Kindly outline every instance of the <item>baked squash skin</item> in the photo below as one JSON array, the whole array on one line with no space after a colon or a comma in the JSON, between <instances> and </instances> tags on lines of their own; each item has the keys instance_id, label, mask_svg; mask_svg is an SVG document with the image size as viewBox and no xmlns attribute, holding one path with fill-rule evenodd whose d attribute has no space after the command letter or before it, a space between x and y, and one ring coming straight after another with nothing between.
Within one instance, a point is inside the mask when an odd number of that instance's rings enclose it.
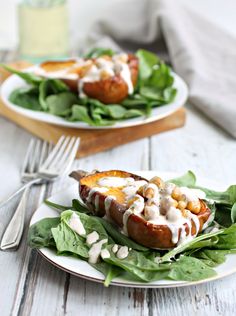
<instances>
[{"instance_id":1,"label":"baked squash skin","mask_svg":"<svg viewBox=\"0 0 236 316\"><path fill-rule=\"evenodd\" d=\"M129 218L127 224L127 229L129 237L144 246L152 248L168 249L177 246L172 241L172 233L168 226L162 225L153 224L138 216L132 213ZM197 215L199 220L200 226L199 232L201 232L203 225L208 219L211 214L210 210L202 200L200 200L201 204L201 212ZM192 221L191 235L196 235L196 228L195 223ZM186 235L188 235L190 230L188 225L184 223ZM178 240L180 239L181 229L179 229L178 236Z\"/></svg>"},{"instance_id":2,"label":"baked squash skin","mask_svg":"<svg viewBox=\"0 0 236 316\"><path fill-rule=\"evenodd\" d=\"M129 207L125 201L125 196L121 194L121 190L116 188L112 188L108 191L106 193L96 192L92 195L89 203L87 198L91 189L95 187L98 180L104 177L110 177L114 176L119 177L131 177L136 180L143 180L148 181L148 180L131 173L119 170L109 170L111 171L98 172L87 175L78 171L71 174L71 176L79 181L79 193L82 200L94 214L102 217L106 215L105 202L106 197L110 195L116 196L116 200L112 200L109 209L109 216L112 221L121 228L123 227L123 216L125 212ZM154 224L135 214L131 214L128 219L127 224L127 230L129 237L141 245L151 248L165 249L172 248L176 246L172 241L172 233L167 225L162 225ZM201 206L201 210L197 215L200 227L198 232L201 232L203 225L209 218L211 214L211 211L203 200L200 200ZM192 221L191 233L188 224L184 224L186 235L196 235L196 227L194 222ZM180 239L181 229L179 229L178 236L178 240ZM96 198L99 203L96 207Z\"/></svg>"}]
</instances>

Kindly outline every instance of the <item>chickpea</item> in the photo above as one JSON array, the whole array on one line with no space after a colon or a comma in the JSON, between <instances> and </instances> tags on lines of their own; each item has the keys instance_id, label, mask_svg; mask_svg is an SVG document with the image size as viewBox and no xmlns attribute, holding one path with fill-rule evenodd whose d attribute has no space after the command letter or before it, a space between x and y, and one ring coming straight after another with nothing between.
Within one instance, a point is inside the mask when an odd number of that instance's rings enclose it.
<instances>
[{"instance_id":1,"label":"chickpea","mask_svg":"<svg viewBox=\"0 0 236 316\"><path fill-rule=\"evenodd\" d=\"M171 197L172 195L172 198L178 201L181 199L182 193L181 195L181 190L177 187L175 187L173 191Z\"/></svg>"},{"instance_id":2,"label":"chickpea","mask_svg":"<svg viewBox=\"0 0 236 316\"><path fill-rule=\"evenodd\" d=\"M182 210L181 211L181 212L183 216L183 217L187 217L188 213L189 212L185 209L184 209Z\"/></svg>"},{"instance_id":3,"label":"chickpea","mask_svg":"<svg viewBox=\"0 0 236 316\"><path fill-rule=\"evenodd\" d=\"M201 211L201 205L199 201L189 201L187 205L187 209L192 212L192 213L197 214Z\"/></svg>"},{"instance_id":4,"label":"chickpea","mask_svg":"<svg viewBox=\"0 0 236 316\"><path fill-rule=\"evenodd\" d=\"M178 204L177 207L178 209L182 210L186 209L187 205L187 202L185 201L181 201L181 200L176 204Z\"/></svg>"},{"instance_id":5,"label":"chickpea","mask_svg":"<svg viewBox=\"0 0 236 316\"><path fill-rule=\"evenodd\" d=\"M165 182L159 177L156 176L154 177L150 180L150 183L154 183L159 189L164 189L165 186Z\"/></svg>"}]
</instances>

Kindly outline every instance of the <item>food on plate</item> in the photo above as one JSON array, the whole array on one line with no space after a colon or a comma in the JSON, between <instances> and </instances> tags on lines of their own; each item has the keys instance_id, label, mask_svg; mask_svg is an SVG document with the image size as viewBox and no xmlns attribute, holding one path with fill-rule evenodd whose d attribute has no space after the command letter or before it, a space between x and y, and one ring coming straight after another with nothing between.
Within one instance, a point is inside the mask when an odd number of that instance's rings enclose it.
<instances>
[{"instance_id":1,"label":"food on plate","mask_svg":"<svg viewBox=\"0 0 236 316\"><path fill-rule=\"evenodd\" d=\"M70 175L81 183L79 191L84 203L79 199L74 199L69 206L60 205L48 200L44 202L50 207L60 212L60 216L44 218L30 226L28 238L29 244L32 248L49 248L55 251L57 255L70 256L86 261L105 276L104 286L108 286L117 276L125 283L127 279L134 284L139 285L138 281L146 283L165 279L177 281L196 281L211 278L216 275L215 267L225 261L228 254L236 253L236 226L235 222L236 190L236 185L231 185L224 193L197 186L195 175L190 171L181 177L165 181L157 176L147 179L129 172L114 170L88 173L79 171L74 172Z\"/></svg>"},{"instance_id":2,"label":"food on plate","mask_svg":"<svg viewBox=\"0 0 236 316\"><path fill-rule=\"evenodd\" d=\"M166 183L157 176L148 181L134 174L118 170L109 170L111 171L98 172L84 176L83 172L79 181L79 193L82 200L92 213L102 217L105 216L119 226L125 234L140 244L151 248L166 249L171 248L193 238L199 234L202 230L209 223L211 212L208 206L203 200L205 196L204 192L184 187L179 187L172 183ZM75 176L76 171L71 175L78 179L80 174L79 170Z\"/></svg>"},{"instance_id":3,"label":"food on plate","mask_svg":"<svg viewBox=\"0 0 236 316\"><path fill-rule=\"evenodd\" d=\"M61 61L47 61L35 66L30 71L18 71L7 66L5 68L25 81L26 85L22 81L22 86L12 91L9 98L12 103L29 110L40 111L55 115L70 121L81 121L92 126L106 126L115 124L118 121L144 116L149 117L152 113L152 109L172 103L175 99L177 92L175 80L175 76L170 67L161 60L154 54L148 51L141 49L134 54L123 52L115 52L110 49L106 49L96 48L87 55Z\"/></svg>"},{"instance_id":4,"label":"food on plate","mask_svg":"<svg viewBox=\"0 0 236 316\"><path fill-rule=\"evenodd\" d=\"M48 61L41 64L36 68L35 73L44 77L49 78L60 79L66 83L72 91L78 92L80 97L84 97L87 96L98 100L106 104L114 103L114 104L122 102L128 95L133 93L137 82L138 72L138 59L135 55L122 53L123 54L116 54L113 56L104 55L97 58L83 58L75 60L59 61Z\"/></svg>"}]
</instances>

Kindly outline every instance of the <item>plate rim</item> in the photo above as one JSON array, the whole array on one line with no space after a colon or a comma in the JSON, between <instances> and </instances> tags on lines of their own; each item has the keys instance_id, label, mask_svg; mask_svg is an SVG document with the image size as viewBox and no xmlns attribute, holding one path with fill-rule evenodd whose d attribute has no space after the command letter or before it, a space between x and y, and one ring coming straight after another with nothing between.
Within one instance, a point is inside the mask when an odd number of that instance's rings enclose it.
<instances>
[{"instance_id":1,"label":"plate rim","mask_svg":"<svg viewBox=\"0 0 236 316\"><path fill-rule=\"evenodd\" d=\"M9 88L12 80L22 81L22 87L27 85L24 81L15 74L10 75L2 84L0 88L0 96L5 106L17 113L31 119L42 122L54 125L63 127L67 127L79 129L96 130L104 130L124 128L142 125L157 121L172 114L185 105L188 98L189 92L188 86L184 80L177 74L173 71L173 75L175 79L179 83L181 87L180 92L180 100L174 101L163 106L154 108L153 112L161 108L167 109L163 113L152 115L146 119L144 116L135 118L127 119L114 124L110 126L90 126L84 122L71 122L64 120L64 119L49 113L45 113L41 111L35 111L18 106L9 101L7 91L8 88L11 92L14 90ZM25 69L26 72L31 70L37 67L37 65ZM173 108L165 108L169 106Z\"/></svg>"},{"instance_id":2,"label":"plate rim","mask_svg":"<svg viewBox=\"0 0 236 316\"><path fill-rule=\"evenodd\" d=\"M192 282L184 281L174 281L173 280L174 284L164 284L142 283L140 280L140 283L127 283L119 281L111 281L110 285L122 287L139 288L147 288L145 289L152 288L168 288L183 287L202 284L218 280L226 277L236 273L236 265L235 268L225 272L217 273L217 275L209 278L197 281L190 281ZM37 249L37 252L46 260L51 264L56 267L66 272L83 279L91 281L97 283L103 284L105 279L102 275L101 279L95 277L89 276L70 270L54 261L50 258L43 252L49 250L48 248L43 248L41 249ZM151 177L154 173L157 174L161 174L162 177L171 177L170 178L174 177L179 176L179 173L171 172L163 172L165 171L160 172L151 170L147 170L145 171L132 171L130 172L139 174L143 176L149 174ZM43 205L49 208L43 201L35 211L32 215L29 226L30 226L34 223L33 220L35 215L40 209ZM56 193L46 199L52 199L60 194L61 191L65 192L65 190L60 190L56 192ZM205 179L206 181L214 183L214 181L208 179L203 177L199 177L201 183L201 179ZM75 186L77 187L76 183L67 187L66 191ZM236 256L236 254L228 254L227 256ZM79 257L78 260L84 262ZM93 269L97 271L94 267Z\"/></svg>"}]
</instances>

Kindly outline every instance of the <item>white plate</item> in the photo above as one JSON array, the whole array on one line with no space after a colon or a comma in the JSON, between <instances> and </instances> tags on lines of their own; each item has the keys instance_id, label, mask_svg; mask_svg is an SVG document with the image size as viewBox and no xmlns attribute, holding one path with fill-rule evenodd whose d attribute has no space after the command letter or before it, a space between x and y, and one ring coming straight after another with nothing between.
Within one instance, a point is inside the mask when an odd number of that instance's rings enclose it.
<instances>
[{"instance_id":1,"label":"white plate","mask_svg":"<svg viewBox=\"0 0 236 316\"><path fill-rule=\"evenodd\" d=\"M177 93L174 102L168 104L160 107L154 108L150 117L149 118L141 117L133 118L118 122L112 126L104 126L98 127L90 126L84 122L69 122L57 116L51 114L38 111L35 111L23 108L14 104L9 101L9 97L12 91L18 88L23 87L27 87L27 85L21 78L16 75L12 75L4 81L1 87L1 97L6 106L12 110L20 114L35 120L57 125L83 129L101 129L120 128L144 124L154 121L159 120L171 114L184 105L187 99L188 95L188 89L186 84L177 74L173 73L174 79L174 85L177 89ZM35 68L33 66L26 71L31 71Z\"/></svg>"},{"instance_id":2,"label":"white plate","mask_svg":"<svg viewBox=\"0 0 236 316\"><path fill-rule=\"evenodd\" d=\"M167 280L163 280L147 283L128 281L121 278L117 278L112 281L112 285L129 287L148 288L160 288L177 287L198 284L219 279L236 272L236 254L227 255L227 261L216 268L217 275L211 278L195 282L187 282ZM61 269L82 278L101 283L104 281L104 276L92 267L86 262L76 258L63 256L57 256L53 250L43 248L38 251L51 263ZM50 200L56 203L64 205L71 205L71 200L78 197L78 184L76 184L63 191L62 191L50 198ZM30 225L46 217L53 217L58 216L57 212L43 203L36 211L32 217ZM150 178L157 174L165 180L178 176L177 174L163 173L151 171L141 171L139 172L134 172L145 178ZM200 179L199 184L217 190L222 190L225 188L219 187L218 181L215 183L205 179Z\"/></svg>"}]
</instances>

